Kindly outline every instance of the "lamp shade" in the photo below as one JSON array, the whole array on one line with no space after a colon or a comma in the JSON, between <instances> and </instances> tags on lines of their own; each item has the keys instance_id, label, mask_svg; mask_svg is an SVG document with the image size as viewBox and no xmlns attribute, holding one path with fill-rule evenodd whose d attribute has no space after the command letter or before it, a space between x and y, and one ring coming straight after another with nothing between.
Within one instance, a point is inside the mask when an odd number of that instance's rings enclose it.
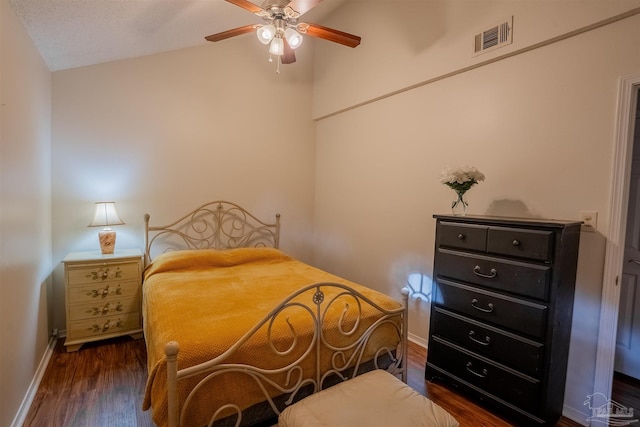
<instances>
[{"instance_id":1,"label":"lamp shade","mask_svg":"<svg viewBox=\"0 0 640 427\"><path fill-rule=\"evenodd\" d=\"M89 227L109 227L113 225L123 225L124 223L117 213L115 207L115 202L95 202L95 208L94 215L93 219L89 225Z\"/></svg>"},{"instance_id":2,"label":"lamp shade","mask_svg":"<svg viewBox=\"0 0 640 427\"><path fill-rule=\"evenodd\" d=\"M283 55L284 51L284 43L282 38L278 37L275 37L271 42L269 52L274 55L280 56Z\"/></svg>"},{"instance_id":3,"label":"lamp shade","mask_svg":"<svg viewBox=\"0 0 640 427\"><path fill-rule=\"evenodd\" d=\"M302 43L303 39L302 35L292 28L287 28L284 33L285 38L292 49L295 49L299 47Z\"/></svg>"},{"instance_id":4,"label":"lamp shade","mask_svg":"<svg viewBox=\"0 0 640 427\"><path fill-rule=\"evenodd\" d=\"M261 43L265 44L265 45L269 43L273 39L276 34L276 27L272 24L268 24L270 25L266 25L258 27L256 33L257 37Z\"/></svg>"}]
</instances>

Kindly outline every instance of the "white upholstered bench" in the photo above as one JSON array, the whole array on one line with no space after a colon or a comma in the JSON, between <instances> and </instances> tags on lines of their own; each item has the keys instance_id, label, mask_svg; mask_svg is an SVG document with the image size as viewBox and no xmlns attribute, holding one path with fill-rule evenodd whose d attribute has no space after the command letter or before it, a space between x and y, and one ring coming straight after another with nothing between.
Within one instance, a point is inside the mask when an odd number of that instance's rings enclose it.
<instances>
[{"instance_id":1,"label":"white upholstered bench","mask_svg":"<svg viewBox=\"0 0 640 427\"><path fill-rule=\"evenodd\" d=\"M285 409L279 416L278 427L456 427L460 424L446 411L420 394L391 374L382 370L373 370L309 396Z\"/></svg>"}]
</instances>

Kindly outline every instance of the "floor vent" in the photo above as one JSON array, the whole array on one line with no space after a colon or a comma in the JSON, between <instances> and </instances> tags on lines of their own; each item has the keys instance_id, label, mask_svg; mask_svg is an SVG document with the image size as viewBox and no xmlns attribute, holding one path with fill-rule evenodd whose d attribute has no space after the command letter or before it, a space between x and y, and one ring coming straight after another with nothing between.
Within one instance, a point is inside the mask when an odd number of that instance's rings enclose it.
<instances>
[{"instance_id":1,"label":"floor vent","mask_svg":"<svg viewBox=\"0 0 640 427\"><path fill-rule=\"evenodd\" d=\"M474 51L475 55L481 54L507 45L511 44L512 42L513 16L485 30L475 36L474 45Z\"/></svg>"}]
</instances>

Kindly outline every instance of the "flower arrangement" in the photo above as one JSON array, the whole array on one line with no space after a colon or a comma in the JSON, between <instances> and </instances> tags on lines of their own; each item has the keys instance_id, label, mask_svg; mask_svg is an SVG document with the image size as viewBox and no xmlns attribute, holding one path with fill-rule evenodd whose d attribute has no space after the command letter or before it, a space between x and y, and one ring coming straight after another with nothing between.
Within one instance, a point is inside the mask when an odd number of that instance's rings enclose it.
<instances>
[{"instance_id":1,"label":"flower arrangement","mask_svg":"<svg viewBox=\"0 0 640 427\"><path fill-rule=\"evenodd\" d=\"M457 199L452 202L452 210L455 210L461 204L464 216L468 203L463 199L463 195L474 185L485 179L484 174L479 171L474 167L468 166L463 166L465 167L455 169L449 168L442 171L440 179L440 182L452 188L457 193Z\"/></svg>"}]
</instances>

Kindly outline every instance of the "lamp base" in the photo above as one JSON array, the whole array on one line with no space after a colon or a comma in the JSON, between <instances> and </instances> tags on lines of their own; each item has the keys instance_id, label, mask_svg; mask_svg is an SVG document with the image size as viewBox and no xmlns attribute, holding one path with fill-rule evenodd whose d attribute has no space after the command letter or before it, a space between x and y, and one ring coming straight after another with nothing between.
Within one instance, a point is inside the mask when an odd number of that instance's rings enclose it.
<instances>
[{"instance_id":1,"label":"lamp base","mask_svg":"<svg viewBox=\"0 0 640 427\"><path fill-rule=\"evenodd\" d=\"M103 230L99 232L99 240L102 254L112 254L114 253L116 238L116 232L112 230Z\"/></svg>"}]
</instances>

